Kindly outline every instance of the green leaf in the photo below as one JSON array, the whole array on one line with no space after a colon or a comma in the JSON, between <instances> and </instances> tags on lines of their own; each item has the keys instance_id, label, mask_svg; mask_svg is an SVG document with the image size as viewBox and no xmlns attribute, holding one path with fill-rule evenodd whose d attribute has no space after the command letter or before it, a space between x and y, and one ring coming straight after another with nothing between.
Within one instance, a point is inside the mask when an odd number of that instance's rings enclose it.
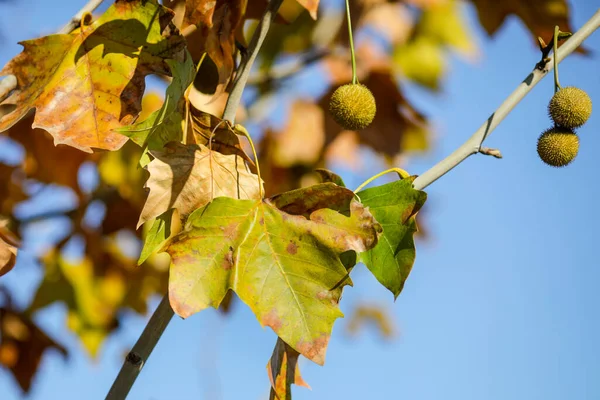
<instances>
[{"instance_id":1,"label":"green leaf","mask_svg":"<svg viewBox=\"0 0 600 400\"><path fill-rule=\"evenodd\" d=\"M210 306L217 308L230 288L254 311L262 326L270 326L279 337L304 356L319 364L323 365L327 346L335 319L342 316L338 303L343 286L350 283L346 269L339 258L340 254L349 250L360 252L368 250L376 244L381 228L367 209L354 199L352 191L347 190L349 216L328 208L313 210L308 218L280 211L270 200L242 200L220 197L189 215L185 230L175 237L166 250L171 256L169 294L172 307L179 316L187 317ZM294 198L303 201L295 193Z\"/></svg>"},{"instance_id":2,"label":"green leaf","mask_svg":"<svg viewBox=\"0 0 600 400\"><path fill-rule=\"evenodd\" d=\"M144 245L138 260L138 265L140 265L150 257L154 253L160 250L164 246L166 241L172 234L172 226L174 209L170 209L155 219L144 240Z\"/></svg>"},{"instance_id":3,"label":"green leaf","mask_svg":"<svg viewBox=\"0 0 600 400\"><path fill-rule=\"evenodd\" d=\"M413 235L417 231L415 216L426 200L427 196L425 192L413 189L412 184L413 179L407 178L376 187L370 188L357 193L363 203L383 227L383 234L374 248L365 252L358 254L358 261L365 264L381 284L391 291L397 299L411 270L415 259L415 249Z\"/></svg>"},{"instance_id":4,"label":"green leaf","mask_svg":"<svg viewBox=\"0 0 600 400\"><path fill-rule=\"evenodd\" d=\"M161 108L151 114L144 120L118 130L121 133L127 136L138 145L142 147L147 146L149 150L161 150L165 144L171 141L181 141L183 133L182 125L184 98L184 94L187 88L193 81L195 74L195 70L192 58L186 49L185 61L181 62L174 60L165 60L170 68L173 79L167 88L164 102Z\"/></svg>"}]
</instances>

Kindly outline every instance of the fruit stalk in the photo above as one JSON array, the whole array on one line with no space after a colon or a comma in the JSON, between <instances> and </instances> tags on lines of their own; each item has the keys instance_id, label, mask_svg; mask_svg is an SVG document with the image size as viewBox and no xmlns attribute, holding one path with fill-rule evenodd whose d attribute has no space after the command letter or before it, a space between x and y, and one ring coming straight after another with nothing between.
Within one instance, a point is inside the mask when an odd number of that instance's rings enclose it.
<instances>
[{"instance_id":1,"label":"fruit stalk","mask_svg":"<svg viewBox=\"0 0 600 400\"><path fill-rule=\"evenodd\" d=\"M352 84L357 84L356 62L354 46L353 39L352 27L351 22L351 16L350 11L349 0L346 0L346 14L348 30L349 40L350 51L351 55L352 69Z\"/></svg>"}]
</instances>

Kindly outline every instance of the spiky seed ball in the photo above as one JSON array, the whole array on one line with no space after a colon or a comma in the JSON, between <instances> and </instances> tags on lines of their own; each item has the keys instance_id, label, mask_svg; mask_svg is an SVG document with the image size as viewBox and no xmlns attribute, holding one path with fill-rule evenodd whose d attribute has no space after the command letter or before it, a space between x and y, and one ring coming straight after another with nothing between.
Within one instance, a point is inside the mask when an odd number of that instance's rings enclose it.
<instances>
[{"instance_id":1,"label":"spiky seed ball","mask_svg":"<svg viewBox=\"0 0 600 400\"><path fill-rule=\"evenodd\" d=\"M574 160L578 153L579 145L579 141L578 137L572 130L561 127L555 127L545 131L538 139L537 150L542 161L551 166L558 167L566 166Z\"/></svg>"},{"instance_id":2,"label":"spiky seed ball","mask_svg":"<svg viewBox=\"0 0 600 400\"><path fill-rule=\"evenodd\" d=\"M347 84L341 86L336 89L331 98L329 105L329 109L330 113L336 122L345 129L350 130L358 130L366 128L374 119L376 112L376 101L370 90L365 86L361 84Z\"/></svg>"},{"instance_id":3,"label":"spiky seed ball","mask_svg":"<svg viewBox=\"0 0 600 400\"><path fill-rule=\"evenodd\" d=\"M556 92L549 102L548 109L550 116L555 123L557 125L572 129L579 127L585 123L591 115L592 109L592 103L590 98L584 90L572 86L565 87Z\"/></svg>"}]
</instances>

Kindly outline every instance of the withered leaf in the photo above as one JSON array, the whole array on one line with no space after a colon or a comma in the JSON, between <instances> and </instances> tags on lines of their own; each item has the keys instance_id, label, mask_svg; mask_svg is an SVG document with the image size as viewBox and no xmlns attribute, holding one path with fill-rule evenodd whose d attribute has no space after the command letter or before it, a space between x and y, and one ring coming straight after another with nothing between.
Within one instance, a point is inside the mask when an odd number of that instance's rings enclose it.
<instances>
[{"instance_id":1,"label":"withered leaf","mask_svg":"<svg viewBox=\"0 0 600 400\"><path fill-rule=\"evenodd\" d=\"M150 152L154 159L147 166L150 176L145 186L149 191L149 195L140 217L138 227L148 220L158 216L171 208L176 208L182 217L186 216L196 209L204 206L216 197L224 196L240 199L258 199L260 191L257 176L251 173L242 158L236 155L226 155L211 150L203 145L185 145L178 143L169 143L164 150Z\"/></svg>"},{"instance_id":2,"label":"withered leaf","mask_svg":"<svg viewBox=\"0 0 600 400\"><path fill-rule=\"evenodd\" d=\"M164 59L172 58L183 48L184 38L166 32L167 26L172 17L172 12L158 4L156 0L118 0L99 19L89 25L85 25L70 34L57 34L23 42L24 51L8 63L0 72L0 76L14 74L18 81L18 86L1 105L16 105L14 111L0 118L0 132L8 129L25 116L30 109L35 108L36 112L33 127L47 130L54 138L55 145L63 143L91 153L93 148L115 150L121 147L128 139L112 130L134 122L141 109L141 98L145 88L144 77L149 74L169 74L169 69Z\"/></svg>"},{"instance_id":3,"label":"withered leaf","mask_svg":"<svg viewBox=\"0 0 600 400\"><path fill-rule=\"evenodd\" d=\"M295 384L310 389L310 387L303 379L300 373L298 362L299 353L282 340L278 338L271 357L267 365L267 372L271 385L270 400L291 400L291 384Z\"/></svg>"},{"instance_id":4,"label":"withered leaf","mask_svg":"<svg viewBox=\"0 0 600 400\"><path fill-rule=\"evenodd\" d=\"M200 43L208 55L217 66L220 84L226 83L230 78L234 68L235 32L241 22L246 9L247 0L186 0L186 5L182 28L192 25L196 25L200 32L202 39Z\"/></svg>"},{"instance_id":5,"label":"withered leaf","mask_svg":"<svg viewBox=\"0 0 600 400\"><path fill-rule=\"evenodd\" d=\"M28 317L16 311L4 307L0 309L0 364L9 369L24 392L30 391L32 381L37 370L42 357L47 349L55 349L66 358L67 350L47 335Z\"/></svg>"}]
</instances>

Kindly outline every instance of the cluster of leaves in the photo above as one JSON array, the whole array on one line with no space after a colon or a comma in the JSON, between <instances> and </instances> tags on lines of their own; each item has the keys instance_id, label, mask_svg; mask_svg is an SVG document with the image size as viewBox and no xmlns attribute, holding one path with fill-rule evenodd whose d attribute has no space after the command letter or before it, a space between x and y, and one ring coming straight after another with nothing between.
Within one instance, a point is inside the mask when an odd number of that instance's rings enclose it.
<instances>
[{"instance_id":1,"label":"cluster of leaves","mask_svg":"<svg viewBox=\"0 0 600 400\"><path fill-rule=\"evenodd\" d=\"M148 296L168 292L173 310L183 318L210 306L229 305L232 291L253 310L262 325L271 327L280 336L268 366L274 397L288 398L290 383L305 384L296 368L300 354L322 365L334 321L342 315L338 306L344 286L351 284L350 271L360 261L397 297L414 263L415 218L427 195L412 188L412 177L355 193L345 187L339 176L321 168L333 164L357 167L360 147L372 148L386 164L408 151L427 149L429 123L403 93L400 83L408 79L434 90L439 89L448 47L469 55L475 54L457 0L358 1L351 4L354 27L367 33L357 42L359 80L370 88L379 104L373 125L361 132L342 131L324 111L335 86L351 80L347 51L336 50L347 45L347 32L340 22L341 9L322 7L317 18L318 1L285 0L260 54L258 72L250 80L258 96L248 109L240 108L239 115L261 123L265 132L258 146L263 180L258 178L256 161L246 154L245 128L220 119L236 67L239 52L266 6L266 0L164 1L168 8L153 0L117 0L102 16L68 34L52 35L23 42L24 50L0 71L0 75L15 74L19 85L0 105L0 131L26 151L22 163L0 164L0 257L2 273L13 267L19 241L13 235L28 226L63 215L71 220L71 231L39 257L45 275L26 310L12 305L9 291L0 313L0 363L10 369L23 389L28 390L42 354L47 348L65 349L47 336L32 320L36 312L57 301L67 305L67 324L94 356L104 340L118 325L117 313L125 307L145 314ZM553 25L567 26L567 5L544 1L501 3L473 0L486 31L494 33L508 14L517 14L536 36L544 36ZM15 214L15 206L28 203L42 183L68 187L76 197L74 208L22 218ZM288 84L313 66L327 79L318 96L293 92ZM280 98L292 98L282 129L265 124L262 117ZM146 75L172 76L163 101L150 94L143 98ZM78 171L90 166L98 171L99 184L90 189L79 179ZM72 259L65 250L69 242L83 241L83 255ZM99 208L106 210L101 221L91 222L89 215ZM134 253L142 248L138 260L123 237L134 237ZM291 57L298 62L290 69L279 61ZM541 12L550 18L531 18Z\"/></svg>"}]
</instances>

